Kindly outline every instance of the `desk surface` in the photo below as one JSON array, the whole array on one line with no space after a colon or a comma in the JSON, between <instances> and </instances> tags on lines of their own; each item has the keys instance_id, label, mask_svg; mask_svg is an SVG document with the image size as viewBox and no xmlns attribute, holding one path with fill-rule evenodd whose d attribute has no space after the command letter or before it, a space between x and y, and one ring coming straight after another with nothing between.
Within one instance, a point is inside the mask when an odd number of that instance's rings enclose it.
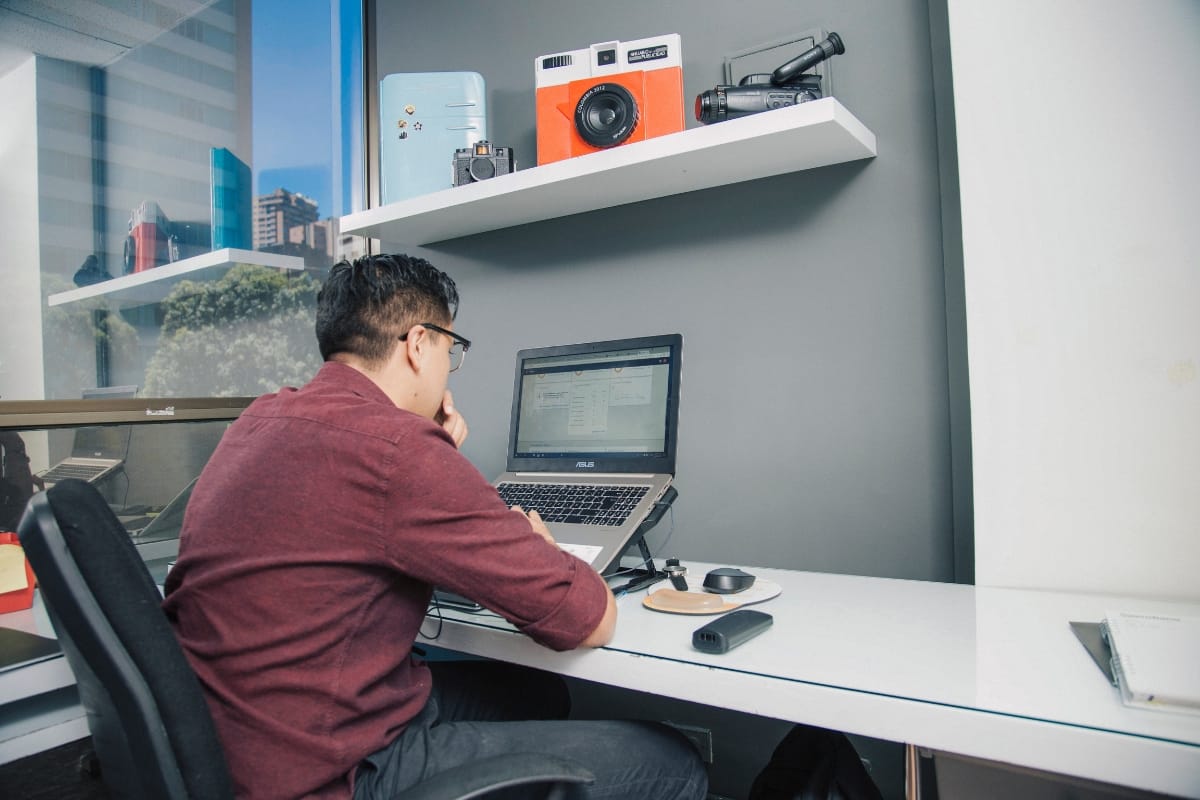
<instances>
[{"instance_id":1,"label":"desk surface","mask_svg":"<svg viewBox=\"0 0 1200 800\"><path fill-rule=\"evenodd\" d=\"M1099 621L1109 609L1200 615L1200 605L1128 598L977 587L917 581L746 568L783 586L782 595L756 607L775 616L773 628L723 656L701 653L690 647L691 631L713 618L658 613L641 607L643 593L622 597L617 632L611 644L600 650L558 654L537 646L495 616L449 612L437 643L451 649L533 665L580 678L747 712L1076 776L1179 795L1200 797L1200 716L1127 708L1070 630L1069 620ZM714 565L685 564L692 575L701 575ZM434 634L437 623L429 621L424 631Z\"/></svg>"},{"instance_id":2,"label":"desk surface","mask_svg":"<svg viewBox=\"0 0 1200 800\"><path fill-rule=\"evenodd\" d=\"M74 685L74 678L64 656L60 654L50 659L15 669L0 672L0 706L48 691ZM34 604L30 609L0 614L0 626L52 638L57 637L39 596L35 594ZM0 716L0 730L4 726Z\"/></svg>"},{"instance_id":3,"label":"desk surface","mask_svg":"<svg viewBox=\"0 0 1200 800\"><path fill-rule=\"evenodd\" d=\"M0 671L0 765L87 736L88 732L84 709L79 705L74 676L64 656L60 655L44 661L10 670ZM57 637L38 592L35 592L33 605L30 609L0 614L0 625L48 637ZM164 580L167 567L177 551L177 540L138 545L153 578L160 583Z\"/></svg>"}]
</instances>

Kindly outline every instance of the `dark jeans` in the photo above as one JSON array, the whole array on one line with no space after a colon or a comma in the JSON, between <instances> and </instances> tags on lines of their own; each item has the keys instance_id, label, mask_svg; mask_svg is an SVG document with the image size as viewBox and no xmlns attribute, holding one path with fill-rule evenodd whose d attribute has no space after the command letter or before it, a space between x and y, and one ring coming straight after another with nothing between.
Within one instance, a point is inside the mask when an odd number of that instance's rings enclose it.
<instances>
[{"instance_id":1,"label":"dark jeans","mask_svg":"<svg viewBox=\"0 0 1200 800\"><path fill-rule=\"evenodd\" d=\"M433 692L425 708L391 744L363 760L356 774L354 800L383 800L433 774L482 758L509 753L534 752L551 754L574 760L595 774L595 783L570 797L575 798L626 800L703 800L707 791L707 774L691 742L668 726L649 722L565 720L570 704L566 687L558 676L496 662L437 662L430 664L433 671ZM535 787L503 797L543 797L546 789Z\"/></svg>"}]
</instances>

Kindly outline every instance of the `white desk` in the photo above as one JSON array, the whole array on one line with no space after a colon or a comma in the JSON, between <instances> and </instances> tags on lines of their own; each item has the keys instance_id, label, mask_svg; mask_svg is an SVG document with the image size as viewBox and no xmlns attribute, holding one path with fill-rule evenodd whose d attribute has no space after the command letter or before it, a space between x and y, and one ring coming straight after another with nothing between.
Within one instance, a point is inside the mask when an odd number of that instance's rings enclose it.
<instances>
[{"instance_id":1,"label":"white desk","mask_svg":"<svg viewBox=\"0 0 1200 800\"><path fill-rule=\"evenodd\" d=\"M725 655L706 655L691 648L691 631L713 618L665 614L641 607L642 593L619 599L619 621L613 643L599 650L555 653L538 646L495 616L447 612L437 646L537 667L583 679L784 720L799 722L1052 772L1183 796L1200 797L1200 716L1128 709L1069 629L1070 620L1099 621L1110 608L1200 615L1200 605L1102 596L985 588L926 582L746 568L783 586L782 595L755 608L774 615L773 628ZM685 562L694 582L713 566ZM429 620L424 632L435 633L436 621Z\"/></svg>"},{"instance_id":2,"label":"white desk","mask_svg":"<svg viewBox=\"0 0 1200 800\"><path fill-rule=\"evenodd\" d=\"M75 679L65 657L61 655L51 659L0 673L0 765L89 736L85 712L79 703ZM0 614L0 626L21 630L53 638L58 638L41 599L40 591L35 591L33 605L30 609ZM161 586L169 562L178 552L178 540L139 543L138 547L154 580Z\"/></svg>"},{"instance_id":3,"label":"white desk","mask_svg":"<svg viewBox=\"0 0 1200 800\"><path fill-rule=\"evenodd\" d=\"M5 763L85 737L88 733L85 715L74 690L75 679L65 657L61 655L44 661L0 673L0 765ZM57 638L39 596L36 592L32 609L0 614L0 625L52 638Z\"/></svg>"},{"instance_id":4,"label":"white desk","mask_svg":"<svg viewBox=\"0 0 1200 800\"><path fill-rule=\"evenodd\" d=\"M641 607L642 593L622 597L615 641L601 650L554 653L533 643L496 617L442 611L446 619L436 644L450 649L533 666L584 679L778 719L801 722L949 752L1176 795L1200 797L1200 717L1126 708L1067 626L1070 620L1098 621L1110 608L1200 615L1200 605L750 568L784 587L781 596L756 607L775 616L772 629L725 655L707 655L690 648L691 631L712 618L662 614ZM0 674L0 764L87 735L82 709L60 697L75 681L63 657ZM0 616L3 625L50 636L54 634L37 598L33 609ZM686 563L695 582L713 565ZM47 697L46 707L29 708L29 701ZM424 631L434 633L437 622L428 620ZM20 703L21 714L5 715Z\"/></svg>"}]
</instances>

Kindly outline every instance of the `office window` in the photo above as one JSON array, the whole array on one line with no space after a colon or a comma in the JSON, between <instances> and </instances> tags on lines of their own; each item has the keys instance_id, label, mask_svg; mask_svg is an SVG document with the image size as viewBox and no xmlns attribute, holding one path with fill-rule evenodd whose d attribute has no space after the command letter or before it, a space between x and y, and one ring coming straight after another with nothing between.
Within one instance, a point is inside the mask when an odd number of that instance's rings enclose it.
<instances>
[{"instance_id":1,"label":"office window","mask_svg":"<svg viewBox=\"0 0 1200 800\"><path fill-rule=\"evenodd\" d=\"M245 396L305 381L320 364L312 329L317 287L335 260L362 252L362 241L338 234L338 217L362 208L362 3L339 0L180 0L171 4L83 2L62 11L48 3L5 13L0 28L0 91L9 106L0 124L0 215L6 230L1 240L0 400L78 399L87 387L136 385L141 396Z\"/></svg>"}]
</instances>

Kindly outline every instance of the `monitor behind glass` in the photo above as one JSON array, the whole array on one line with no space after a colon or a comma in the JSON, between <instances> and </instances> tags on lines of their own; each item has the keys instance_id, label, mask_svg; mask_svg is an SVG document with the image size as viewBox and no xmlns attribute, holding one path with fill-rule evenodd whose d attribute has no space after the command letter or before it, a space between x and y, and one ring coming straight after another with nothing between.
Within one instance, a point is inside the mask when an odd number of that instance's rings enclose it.
<instances>
[{"instance_id":1,"label":"monitor behind glass","mask_svg":"<svg viewBox=\"0 0 1200 800\"><path fill-rule=\"evenodd\" d=\"M76 428L72 453L74 457L91 458L124 458L127 454L131 430L131 425L116 425L84 426ZM134 385L86 388L81 390L81 398L86 399L126 399L135 397L138 387Z\"/></svg>"},{"instance_id":2,"label":"monitor behind glass","mask_svg":"<svg viewBox=\"0 0 1200 800\"><path fill-rule=\"evenodd\" d=\"M126 399L136 397L138 385L121 385L119 386L96 387L82 388L81 393L81 399Z\"/></svg>"},{"instance_id":3,"label":"monitor behind glass","mask_svg":"<svg viewBox=\"0 0 1200 800\"><path fill-rule=\"evenodd\" d=\"M670 335L523 350L518 355L508 453L509 471L562 472L673 473L676 449L682 336Z\"/></svg>"}]
</instances>

